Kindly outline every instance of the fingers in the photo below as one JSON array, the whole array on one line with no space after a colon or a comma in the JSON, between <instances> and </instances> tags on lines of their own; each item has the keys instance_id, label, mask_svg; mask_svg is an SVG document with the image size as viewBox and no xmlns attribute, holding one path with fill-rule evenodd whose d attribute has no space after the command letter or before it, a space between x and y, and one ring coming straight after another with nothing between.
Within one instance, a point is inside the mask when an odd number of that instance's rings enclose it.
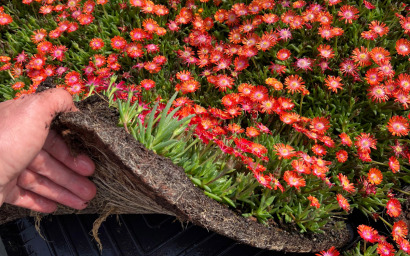
<instances>
[{"instance_id":1,"label":"fingers","mask_svg":"<svg viewBox=\"0 0 410 256\"><path fill-rule=\"evenodd\" d=\"M29 209L34 211L46 213L50 213L54 212L57 208L57 204L50 200L39 195L24 189L18 186L13 186L13 188L7 195L5 202L13 205Z\"/></svg>"},{"instance_id":2,"label":"fingers","mask_svg":"<svg viewBox=\"0 0 410 256\"><path fill-rule=\"evenodd\" d=\"M17 181L17 185L23 189L27 191L35 193L37 195L47 199L67 206L79 210L83 209L87 206L87 202L78 197L70 191L58 185L49 179L30 170L26 169L19 177Z\"/></svg>"},{"instance_id":3,"label":"fingers","mask_svg":"<svg viewBox=\"0 0 410 256\"><path fill-rule=\"evenodd\" d=\"M34 183L33 185L27 184L22 187L34 192L38 193L37 188L45 191L38 194L46 196L49 191L44 188L44 185L50 185L50 192L54 191L59 197L64 191L55 187L57 186L63 188L77 197L85 201L91 200L96 195L96 188L94 184L84 176L80 175L57 160L44 150L41 150L34 160L30 164L27 169L47 179L46 181L37 176L34 180L41 184ZM21 173L19 180L24 183L30 183L25 179L29 180L33 178L33 174L29 174L32 176L26 176ZM59 200L58 202L68 205L63 201ZM55 186L51 186L51 182L57 185ZM56 199L52 196L47 198ZM61 195L64 200L65 196ZM68 200L67 203L71 203Z\"/></svg>"},{"instance_id":4,"label":"fingers","mask_svg":"<svg viewBox=\"0 0 410 256\"><path fill-rule=\"evenodd\" d=\"M44 144L43 149L46 151L56 159L65 165L69 168L83 176L88 176L92 175L95 169L95 165L91 159L84 155L80 155L75 158L71 155L67 146L63 140L55 131L51 130L48 135Z\"/></svg>"}]
</instances>

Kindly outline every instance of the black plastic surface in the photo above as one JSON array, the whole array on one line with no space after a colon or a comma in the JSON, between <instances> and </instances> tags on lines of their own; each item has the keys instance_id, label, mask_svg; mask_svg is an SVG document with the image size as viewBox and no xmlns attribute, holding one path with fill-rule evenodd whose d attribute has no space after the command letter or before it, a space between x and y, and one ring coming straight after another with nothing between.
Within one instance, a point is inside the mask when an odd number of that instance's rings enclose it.
<instances>
[{"instance_id":1,"label":"black plastic surface","mask_svg":"<svg viewBox=\"0 0 410 256\"><path fill-rule=\"evenodd\" d=\"M10 256L112 256L178 256L182 255L193 256L231 256L308 255L266 251L240 244L230 239L194 225L184 225L173 217L162 215L129 215L111 216L104 222L99 230L99 235L104 249L100 252L95 241L90 234L93 223L97 217L96 215L68 215L64 216L53 216L43 219L40 226L43 239L35 229L33 218L25 218L6 225L0 228L0 233Z\"/></svg>"}]
</instances>

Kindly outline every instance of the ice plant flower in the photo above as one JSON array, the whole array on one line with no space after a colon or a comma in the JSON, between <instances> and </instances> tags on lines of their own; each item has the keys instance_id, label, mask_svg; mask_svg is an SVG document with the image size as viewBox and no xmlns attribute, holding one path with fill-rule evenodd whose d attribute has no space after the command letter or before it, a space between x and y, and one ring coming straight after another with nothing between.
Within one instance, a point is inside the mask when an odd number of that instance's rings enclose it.
<instances>
[{"instance_id":1,"label":"ice plant flower","mask_svg":"<svg viewBox=\"0 0 410 256\"><path fill-rule=\"evenodd\" d=\"M373 243L377 242L379 239L379 235L377 230L375 230L371 227L362 224L358 226L358 232L361 238L368 242Z\"/></svg>"},{"instance_id":2,"label":"ice plant flower","mask_svg":"<svg viewBox=\"0 0 410 256\"><path fill-rule=\"evenodd\" d=\"M320 204L318 199L315 197L310 195L306 198L310 201L310 206L318 208L320 208Z\"/></svg>"},{"instance_id":3,"label":"ice plant flower","mask_svg":"<svg viewBox=\"0 0 410 256\"><path fill-rule=\"evenodd\" d=\"M383 176L382 172L379 169L375 168L371 168L368 173L368 181L373 184L378 185L382 182Z\"/></svg>"},{"instance_id":4,"label":"ice plant flower","mask_svg":"<svg viewBox=\"0 0 410 256\"><path fill-rule=\"evenodd\" d=\"M339 194L337 194L337 201L340 207L346 211L347 212L351 211L350 210L350 205L348 201L343 195Z\"/></svg>"},{"instance_id":5,"label":"ice plant flower","mask_svg":"<svg viewBox=\"0 0 410 256\"><path fill-rule=\"evenodd\" d=\"M332 246L329 250L323 251L319 252L321 253L316 254L316 256L339 256L340 254L334 246Z\"/></svg>"},{"instance_id":6,"label":"ice plant flower","mask_svg":"<svg viewBox=\"0 0 410 256\"><path fill-rule=\"evenodd\" d=\"M389 121L387 125L388 130L392 133L392 135L400 136L404 136L408 134L409 122L407 119L401 116L393 116Z\"/></svg>"},{"instance_id":7,"label":"ice plant flower","mask_svg":"<svg viewBox=\"0 0 410 256\"><path fill-rule=\"evenodd\" d=\"M279 156L279 159L288 159L292 158L295 154L294 148L289 145L281 144L282 143L274 145L274 148L276 152L276 155Z\"/></svg>"},{"instance_id":8,"label":"ice plant flower","mask_svg":"<svg viewBox=\"0 0 410 256\"><path fill-rule=\"evenodd\" d=\"M393 238L395 241L399 241L400 239L405 238L408 234L408 228L406 223L402 220L395 222L392 229L392 234Z\"/></svg>"},{"instance_id":9,"label":"ice plant flower","mask_svg":"<svg viewBox=\"0 0 410 256\"><path fill-rule=\"evenodd\" d=\"M402 212L400 201L395 198L390 198L386 205L387 214L391 217L397 217L401 214L401 210Z\"/></svg>"}]
</instances>

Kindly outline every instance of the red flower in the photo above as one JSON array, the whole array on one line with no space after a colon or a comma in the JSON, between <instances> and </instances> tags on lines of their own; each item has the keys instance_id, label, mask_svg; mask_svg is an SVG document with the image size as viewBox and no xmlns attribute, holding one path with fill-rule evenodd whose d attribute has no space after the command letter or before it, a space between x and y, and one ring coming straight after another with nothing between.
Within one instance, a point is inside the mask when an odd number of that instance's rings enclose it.
<instances>
[{"instance_id":1,"label":"red flower","mask_svg":"<svg viewBox=\"0 0 410 256\"><path fill-rule=\"evenodd\" d=\"M393 245L389 243L385 242L381 242L378 244L377 251L380 256L393 256L395 255L395 251Z\"/></svg>"},{"instance_id":2,"label":"red flower","mask_svg":"<svg viewBox=\"0 0 410 256\"><path fill-rule=\"evenodd\" d=\"M200 85L201 84L197 81L193 79L191 79L187 81L183 81L180 86L180 89L183 94L192 93L199 89Z\"/></svg>"},{"instance_id":3,"label":"red flower","mask_svg":"<svg viewBox=\"0 0 410 256\"><path fill-rule=\"evenodd\" d=\"M155 82L153 80L149 79L145 79L140 82L141 87L142 87L146 90L150 90L150 89L155 87Z\"/></svg>"},{"instance_id":4,"label":"red flower","mask_svg":"<svg viewBox=\"0 0 410 256\"><path fill-rule=\"evenodd\" d=\"M347 133L343 133L338 136L341 138L341 142L342 144L347 146L350 147L351 147L353 143L352 142L349 136L350 135L345 134Z\"/></svg>"},{"instance_id":5,"label":"red flower","mask_svg":"<svg viewBox=\"0 0 410 256\"><path fill-rule=\"evenodd\" d=\"M104 47L104 43L102 39L100 38L93 38L90 42L90 47L94 50L98 50Z\"/></svg>"},{"instance_id":6,"label":"red flower","mask_svg":"<svg viewBox=\"0 0 410 256\"><path fill-rule=\"evenodd\" d=\"M321 57L327 59L333 58L335 56L334 53L334 52L330 45L319 45L319 47L317 48L319 52Z\"/></svg>"},{"instance_id":7,"label":"red flower","mask_svg":"<svg viewBox=\"0 0 410 256\"><path fill-rule=\"evenodd\" d=\"M288 91L288 92L293 94L296 92L302 92L305 87L304 85L304 81L302 79L299 75L291 75L287 77L286 76L285 82L286 88Z\"/></svg>"},{"instance_id":8,"label":"red flower","mask_svg":"<svg viewBox=\"0 0 410 256\"><path fill-rule=\"evenodd\" d=\"M270 177L261 173L258 173L254 172L254 175L255 177L261 185L267 188L272 189L271 184L270 186L271 182L271 181Z\"/></svg>"},{"instance_id":9,"label":"red flower","mask_svg":"<svg viewBox=\"0 0 410 256\"><path fill-rule=\"evenodd\" d=\"M11 16L5 13L0 13L0 25L6 25L10 24L13 20Z\"/></svg>"},{"instance_id":10,"label":"red flower","mask_svg":"<svg viewBox=\"0 0 410 256\"><path fill-rule=\"evenodd\" d=\"M329 128L330 127L329 122L325 117L316 117L312 119L310 123L310 128L312 131L323 135Z\"/></svg>"},{"instance_id":11,"label":"red flower","mask_svg":"<svg viewBox=\"0 0 410 256\"><path fill-rule=\"evenodd\" d=\"M285 171L284 175L284 179L287 183L289 186L294 187L297 189L300 189L300 187L304 187L306 184L306 183L305 179L300 176L295 172L291 171Z\"/></svg>"},{"instance_id":12,"label":"red flower","mask_svg":"<svg viewBox=\"0 0 410 256\"><path fill-rule=\"evenodd\" d=\"M356 139L355 145L360 151L369 152L370 152L370 148L376 149L376 141L371 134L362 133L354 139Z\"/></svg>"},{"instance_id":13,"label":"red flower","mask_svg":"<svg viewBox=\"0 0 410 256\"><path fill-rule=\"evenodd\" d=\"M397 217L401 214L401 210L402 212L400 201L395 198L389 198L391 199L387 202L386 207L387 212L390 217Z\"/></svg>"},{"instance_id":14,"label":"red flower","mask_svg":"<svg viewBox=\"0 0 410 256\"><path fill-rule=\"evenodd\" d=\"M336 194L338 195L336 196L339 206L347 212L351 211L350 210L350 204L349 204L347 199L340 194Z\"/></svg>"},{"instance_id":15,"label":"red flower","mask_svg":"<svg viewBox=\"0 0 410 256\"><path fill-rule=\"evenodd\" d=\"M321 251L320 253L316 254L316 256L339 256L340 254L334 246L332 246L329 250L325 251Z\"/></svg>"},{"instance_id":16,"label":"red flower","mask_svg":"<svg viewBox=\"0 0 410 256\"><path fill-rule=\"evenodd\" d=\"M404 136L408 134L409 123L407 119L401 116L394 116L392 117L391 117L387 125L387 127L390 133L395 136Z\"/></svg>"},{"instance_id":17,"label":"red flower","mask_svg":"<svg viewBox=\"0 0 410 256\"><path fill-rule=\"evenodd\" d=\"M336 153L336 157L339 162L344 163L348 158L348 153L344 150L340 150Z\"/></svg>"},{"instance_id":18,"label":"red flower","mask_svg":"<svg viewBox=\"0 0 410 256\"><path fill-rule=\"evenodd\" d=\"M292 158L295 154L294 148L289 145L286 145L281 143L279 144L274 145L274 148L277 153L275 154L279 156L279 159L285 158L283 159L288 159Z\"/></svg>"},{"instance_id":19,"label":"red flower","mask_svg":"<svg viewBox=\"0 0 410 256\"><path fill-rule=\"evenodd\" d=\"M120 36L116 36L111 39L111 45L114 49L118 49L119 50L124 49L127 44L127 41L123 38Z\"/></svg>"},{"instance_id":20,"label":"red flower","mask_svg":"<svg viewBox=\"0 0 410 256\"><path fill-rule=\"evenodd\" d=\"M379 102L377 103L385 102L389 98L383 85L372 85L374 86L370 86L368 90L368 97L374 102Z\"/></svg>"},{"instance_id":21,"label":"red flower","mask_svg":"<svg viewBox=\"0 0 410 256\"><path fill-rule=\"evenodd\" d=\"M375 230L371 227L364 225L359 225L358 228L358 232L362 239L363 239L368 242L373 243L377 242L379 238L379 235L377 230Z\"/></svg>"},{"instance_id":22,"label":"red flower","mask_svg":"<svg viewBox=\"0 0 410 256\"><path fill-rule=\"evenodd\" d=\"M291 52L287 49L282 49L278 51L276 55L278 59L284 61L282 60L286 60L291 56Z\"/></svg>"},{"instance_id":23,"label":"red flower","mask_svg":"<svg viewBox=\"0 0 410 256\"><path fill-rule=\"evenodd\" d=\"M353 54L352 59L360 66L367 66L371 65L371 59L370 54L367 48L361 46L359 50L359 48L355 48L352 53Z\"/></svg>"},{"instance_id":24,"label":"red flower","mask_svg":"<svg viewBox=\"0 0 410 256\"><path fill-rule=\"evenodd\" d=\"M328 76L325 80L326 86L331 90L336 93L337 91L337 89L342 89L343 85L341 82L342 80L342 78L333 76Z\"/></svg>"},{"instance_id":25,"label":"red flower","mask_svg":"<svg viewBox=\"0 0 410 256\"><path fill-rule=\"evenodd\" d=\"M395 241L399 241L401 237L402 238L405 238L408 234L408 228L406 223L402 220L401 220L394 223L392 231L392 235Z\"/></svg>"},{"instance_id":26,"label":"red flower","mask_svg":"<svg viewBox=\"0 0 410 256\"><path fill-rule=\"evenodd\" d=\"M393 173L396 173L400 171L400 164L397 158L393 156L389 158L389 166Z\"/></svg>"},{"instance_id":27,"label":"red flower","mask_svg":"<svg viewBox=\"0 0 410 256\"><path fill-rule=\"evenodd\" d=\"M370 10L373 9L377 8L372 4L369 2L365 0L363 0L363 2L366 8Z\"/></svg>"},{"instance_id":28,"label":"red flower","mask_svg":"<svg viewBox=\"0 0 410 256\"><path fill-rule=\"evenodd\" d=\"M373 20L369 25L370 30L379 35L380 36L382 36L388 33L389 29L385 24L376 20Z\"/></svg>"},{"instance_id":29,"label":"red flower","mask_svg":"<svg viewBox=\"0 0 410 256\"><path fill-rule=\"evenodd\" d=\"M310 206L318 208L320 208L320 204L318 199L315 197L310 195L306 198L310 201Z\"/></svg>"},{"instance_id":30,"label":"red flower","mask_svg":"<svg viewBox=\"0 0 410 256\"><path fill-rule=\"evenodd\" d=\"M356 19L360 16L356 15L359 13L359 10L353 6L347 5L345 5L341 7L339 13L338 11L338 16L342 17L339 19L345 21L345 23L349 23L351 24L353 19L354 20Z\"/></svg>"},{"instance_id":31,"label":"red flower","mask_svg":"<svg viewBox=\"0 0 410 256\"><path fill-rule=\"evenodd\" d=\"M350 183L350 182L347 177L347 176L344 175L340 173L338 175L339 181L340 181L342 186L344 190L350 193L351 193L355 192L355 188L353 183Z\"/></svg>"},{"instance_id":32,"label":"red flower","mask_svg":"<svg viewBox=\"0 0 410 256\"><path fill-rule=\"evenodd\" d=\"M369 178L367 178L370 183L377 185L381 183L383 178L382 172L378 169L376 168L372 168L369 170L368 177Z\"/></svg>"}]
</instances>

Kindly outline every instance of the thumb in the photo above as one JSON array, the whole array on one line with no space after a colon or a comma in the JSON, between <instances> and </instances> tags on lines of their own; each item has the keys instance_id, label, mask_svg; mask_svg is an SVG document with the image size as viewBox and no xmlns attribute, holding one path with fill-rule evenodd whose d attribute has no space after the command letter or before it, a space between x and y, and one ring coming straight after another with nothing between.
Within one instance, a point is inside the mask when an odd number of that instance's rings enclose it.
<instances>
[{"instance_id":1,"label":"thumb","mask_svg":"<svg viewBox=\"0 0 410 256\"><path fill-rule=\"evenodd\" d=\"M45 118L47 123L51 123L55 116L61 113L76 111L78 111L73 102L72 97L67 91L61 88L53 88L39 93L35 95L40 98L38 103L40 111L44 112L42 116Z\"/></svg>"}]
</instances>

